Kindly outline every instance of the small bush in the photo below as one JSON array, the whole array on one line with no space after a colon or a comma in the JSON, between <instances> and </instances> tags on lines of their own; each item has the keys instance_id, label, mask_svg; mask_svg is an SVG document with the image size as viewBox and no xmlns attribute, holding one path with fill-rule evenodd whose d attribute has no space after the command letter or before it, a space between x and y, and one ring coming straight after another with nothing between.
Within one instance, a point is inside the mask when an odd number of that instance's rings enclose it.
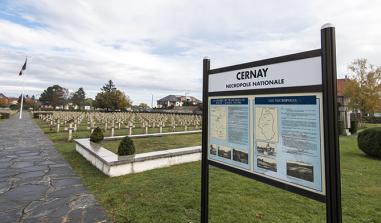
<instances>
[{"instance_id":1,"label":"small bush","mask_svg":"<svg viewBox=\"0 0 381 223\"><path fill-rule=\"evenodd\" d=\"M344 133L344 122L340 120L338 122L338 127L339 135L343 135Z\"/></svg>"},{"instance_id":2,"label":"small bush","mask_svg":"<svg viewBox=\"0 0 381 223\"><path fill-rule=\"evenodd\" d=\"M131 155L135 154L135 147L133 141L127 135L121 142L119 145L118 150L118 155L122 156L127 155Z\"/></svg>"},{"instance_id":3,"label":"small bush","mask_svg":"<svg viewBox=\"0 0 381 223\"><path fill-rule=\"evenodd\" d=\"M358 121L356 120L352 120L350 123L350 129L349 129L351 133L352 134L353 134L357 133L358 127Z\"/></svg>"},{"instance_id":4,"label":"small bush","mask_svg":"<svg viewBox=\"0 0 381 223\"><path fill-rule=\"evenodd\" d=\"M91 135L90 136L90 141L95 142L99 142L103 140L104 138L102 130L98 127L96 127L93 131Z\"/></svg>"},{"instance_id":5,"label":"small bush","mask_svg":"<svg viewBox=\"0 0 381 223\"><path fill-rule=\"evenodd\" d=\"M375 127L377 128L372 128L366 129L358 134L358 145L361 150L368 155L376 157L381 158L381 127Z\"/></svg>"},{"instance_id":6,"label":"small bush","mask_svg":"<svg viewBox=\"0 0 381 223\"><path fill-rule=\"evenodd\" d=\"M0 113L0 119L9 119L10 115L9 113L3 112L4 113Z\"/></svg>"},{"instance_id":7,"label":"small bush","mask_svg":"<svg viewBox=\"0 0 381 223\"><path fill-rule=\"evenodd\" d=\"M21 107L20 106L16 104L12 104L8 107L12 110L17 110Z\"/></svg>"}]
</instances>

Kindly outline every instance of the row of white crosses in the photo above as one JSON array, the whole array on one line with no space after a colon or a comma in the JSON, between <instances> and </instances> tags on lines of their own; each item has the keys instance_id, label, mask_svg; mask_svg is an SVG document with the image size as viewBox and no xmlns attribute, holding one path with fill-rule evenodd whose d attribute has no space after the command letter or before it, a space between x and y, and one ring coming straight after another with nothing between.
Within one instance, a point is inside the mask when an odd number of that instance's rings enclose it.
<instances>
[{"instance_id":1,"label":"row of white crosses","mask_svg":"<svg viewBox=\"0 0 381 223\"><path fill-rule=\"evenodd\" d=\"M74 112L51 112L46 114L41 114L40 113L39 118L50 124L51 129L55 128L55 130L57 133L61 132L63 126L63 131L68 131L68 140L71 141L73 137L73 131L77 131L79 126L82 122L84 115L84 113Z\"/></svg>"},{"instance_id":2,"label":"row of white crosses","mask_svg":"<svg viewBox=\"0 0 381 223\"><path fill-rule=\"evenodd\" d=\"M105 130L111 129L111 133L112 137L115 128L121 129L123 126L129 130L129 134L132 135L132 129L136 127L139 128L139 127L144 129L144 133L148 135L149 128L159 128L159 133L163 132L163 129L167 122L174 132L177 126L183 126L185 131L187 131L189 126L194 126L195 130L196 129L201 126L201 116L180 115L166 114L144 113L89 113L88 118L89 122L92 123L96 122L101 123L100 126L104 126Z\"/></svg>"},{"instance_id":3,"label":"row of white crosses","mask_svg":"<svg viewBox=\"0 0 381 223\"><path fill-rule=\"evenodd\" d=\"M69 127L73 128L75 132L77 130L78 126L82 121L83 117L83 114L75 112L53 112L55 113L40 114L39 117L41 119L48 123L50 123L51 128L55 127L57 133L61 132L61 127L64 127L64 130L67 131Z\"/></svg>"},{"instance_id":4,"label":"row of white crosses","mask_svg":"<svg viewBox=\"0 0 381 223\"><path fill-rule=\"evenodd\" d=\"M188 127L192 126L197 130L201 125L201 121L202 119L200 115L167 114L157 113L144 113L122 112L115 113L87 112L61 112L55 111L44 114L40 114L39 118L50 124L52 130L55 127L57 133L60 132L62 127L64 127L64 131L68 131L69 135L68 140L72 140L72 135L74 131L78 131L80 124L86 124L86 129L92 132L97 126L105 130L103 131L111 131L111 136L115 136L115 129L128 129L129 135L133 135L133 128L142 128L145 134L149 134L149 128L159 128L159 132L162 133L164 128L167 126L175 133L177 127L183 127L184 131L188 131Z\"/></svg>"}]
</instances>

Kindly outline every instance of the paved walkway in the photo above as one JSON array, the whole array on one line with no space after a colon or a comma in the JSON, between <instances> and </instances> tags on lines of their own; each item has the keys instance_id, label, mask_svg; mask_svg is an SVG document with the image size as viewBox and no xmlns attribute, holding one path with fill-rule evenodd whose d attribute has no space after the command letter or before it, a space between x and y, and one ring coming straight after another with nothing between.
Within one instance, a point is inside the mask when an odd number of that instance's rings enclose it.
<instances>
[{"instance_id":1,"label":"paved walkway","mask_svg":"<svg viewBox=\"0 0 381 223\"><path fill-rule=\"evenodd\" d=\"M18 115L14 115L8 120L0 122L0 222L77 222L106 222L106 215L102 208L96 201L93 195L88 192L84 187L69 165L54 148L52 143L41 131L28 114L24 114L22 120L18 120Z\"/></svg>"}]
</instances>

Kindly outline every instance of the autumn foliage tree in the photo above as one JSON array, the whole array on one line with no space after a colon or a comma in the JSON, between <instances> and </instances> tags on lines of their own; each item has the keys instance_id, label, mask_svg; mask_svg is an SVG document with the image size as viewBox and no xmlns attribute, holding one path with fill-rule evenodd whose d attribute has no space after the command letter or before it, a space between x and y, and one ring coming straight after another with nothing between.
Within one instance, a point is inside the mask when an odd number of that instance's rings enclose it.
<instances>
[{"instance_id":1,"label":"autumn foliage tree","mask_svg":"<svg viewBox=\"0 0 381 223\"><path fill-rule=\"evenodd\" d=\"M348 81L346 83L344 89L344 95L350 99L348 106L352 109L358 112L362 115L368 114L372 116L377 108L381 95L381 67L376 67L370 64L368 64L367 59L357 59L348 67L351 74Z\"/></svg>"},{"instance_id":2,"label":"autumn foliage tree","mask_svg":"<svg viewBox=\"0 0 381 223\"><path fill-rule=\"evenodd\" d=\"M0 98L0 108L4 108L9 106L9 99L5 97L4 98Z\"/></svg>"},{"instance_id":3,"label":"autumn foliage tree","mask_svg":"<svg viewBox=\"0 0 381 223\"><path fill-rule=\"evenodd\" d=\"M116 88L114 83L110 80L101 88L101 92L98 93L95 98L94 105L95 107L104 109L108 111L123 110L131 106L132 102L124 93Z\"/></svg>"},{"instance_id":4,"label":"autumn foliage tree","mask_svg":"<svg viewBox=\"0 0 381 223\"><path fill-rule=\"evenodd\" d=\"M68 94L68 90L58 85L54 85L49 87L45 90L43 92L40 96L39 101L44 105L50 105L54 107L58 106L63 105L67 102Z\"/></svg>"}]
</instances>

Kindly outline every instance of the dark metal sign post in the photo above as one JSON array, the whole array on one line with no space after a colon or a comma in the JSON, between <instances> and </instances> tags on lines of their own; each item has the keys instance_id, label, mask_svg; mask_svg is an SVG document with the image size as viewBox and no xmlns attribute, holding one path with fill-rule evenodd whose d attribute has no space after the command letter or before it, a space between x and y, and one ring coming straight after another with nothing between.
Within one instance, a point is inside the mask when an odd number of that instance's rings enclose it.
<instances>
[{"instance_id":1,"label":"dark metal sign post","mask_svg":"<svg viewBox=\"0 0 381 223\"><path fill-rule=\"evenodd\" d=\"M329 223L342 223L341 204L341 189L339 148L337 122L336 67L335 28L330 24L325 24L321 30L321 49L257 61L225 67L214 69L210 69L210 59L204 58L203 62L203 101L202 146L201 181L201 223L208 223L209 171L209 165L235 173L285 190L291 192L301 195L326 204L326 221ZM249 95L305 94L316 92L322 95L322 135L323 141L321 144L324 154L321 158L323 160L322 181L325 187L321 193L302 187L298 186L270 177L255 173L253 169L247 170L213 160L208 157L209 135L209 103L210 97L227 97ZM217 74L223 77L227 71L227 73L244 69L267 66L286 62L290 62L318 57L321 58L321 84L286 86L284 87L252 89L228 90L219 91L210 89L211 84L210 75Z\"/></svg>"}]
</instances>

